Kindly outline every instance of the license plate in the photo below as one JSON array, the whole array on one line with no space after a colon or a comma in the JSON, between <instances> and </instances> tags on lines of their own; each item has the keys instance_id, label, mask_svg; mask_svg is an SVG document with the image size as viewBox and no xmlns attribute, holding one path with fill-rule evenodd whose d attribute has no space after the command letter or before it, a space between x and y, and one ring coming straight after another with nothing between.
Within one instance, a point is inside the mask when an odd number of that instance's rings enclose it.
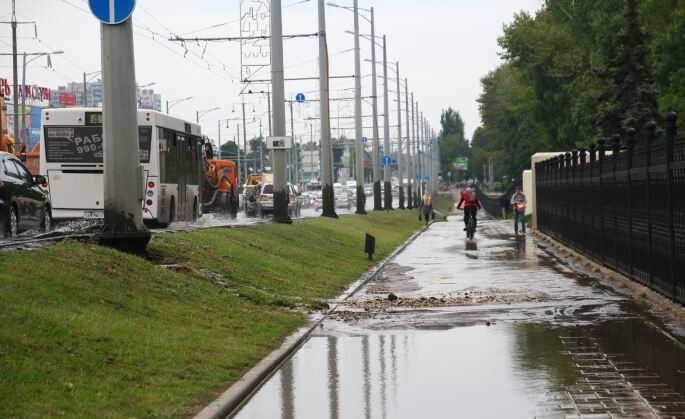
<instances>
[{"instance_id":1,"label":"license plate","mask_svg":"<svg viewBox=\"0 0 685 419\"><path fill-rule=\"evenodd\" d=\"M104 218L104 213L100 211L84 211L84 218L89 219L95 219Z\"/></svg>"}]
</instances>

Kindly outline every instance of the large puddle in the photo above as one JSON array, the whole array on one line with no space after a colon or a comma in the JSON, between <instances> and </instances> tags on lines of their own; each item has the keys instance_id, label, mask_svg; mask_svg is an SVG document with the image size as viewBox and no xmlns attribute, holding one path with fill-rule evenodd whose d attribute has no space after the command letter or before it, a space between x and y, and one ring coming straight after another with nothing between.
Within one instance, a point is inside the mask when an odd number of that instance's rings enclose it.
<instances>
[{"instance_id":1,"label":"large puddle","mask_svg":"<svg viewBox=\"0 0 685 419\"><path fill-rule=\"evenodd\" d=\"M510 323L455 328L443 331L376 333L358 336L338 335L313 337L273 376L238 414L237 418L499 418L574 417L579 414L595 417L685 417L685 403L682 393L685 388L685 353L680 346L640 319L599 324L589 327L552 327L538 324Z\"/></svg>"},{"instance_id":2,"label":"large puddle","mask_svg":"<svg viewBox=\"0 0 685 419\"><path fill-rule=\"evenodd\" d=\"M572 271L539 246L532 236L514 237L507 224L483 220L475 241L464 241L461 225L453 219L448 223L434 224L353 298L341 304L294 356L281 367L247 403L235 417L244 418L530 418L587 417L598 418L685 417L685 351L680 343L659 327L659 320L639 310L633 300L589 276Z\"/></svg>"}]
</instances>

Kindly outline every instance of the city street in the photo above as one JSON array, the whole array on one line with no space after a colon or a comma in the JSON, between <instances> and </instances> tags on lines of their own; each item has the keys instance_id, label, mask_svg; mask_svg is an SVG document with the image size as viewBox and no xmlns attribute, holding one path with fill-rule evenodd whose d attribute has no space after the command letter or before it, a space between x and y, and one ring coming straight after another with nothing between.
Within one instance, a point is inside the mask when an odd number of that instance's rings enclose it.
<instances>
[{"instance_id":1,"label":"city street","mask_svg":"<svg viewBox=\"0 0 685 419\"><path fill-rule=\"evenodd\" d=\"M531 235L515 237L510 222L481 220L475 241L465 241L460 218L451 217L447 223L435 223L384 268L380 275L342 305L319 326L307 342L258 390L235 417L242 418L506 418L556 417L629 418L685 417L685 352L675 336L682 335L682 330L665 331L659 319L639 307L632 296L615 290L602 278L572 270ZM390 292L400 298L389 302Z\"/></svg>"}]
</instances>

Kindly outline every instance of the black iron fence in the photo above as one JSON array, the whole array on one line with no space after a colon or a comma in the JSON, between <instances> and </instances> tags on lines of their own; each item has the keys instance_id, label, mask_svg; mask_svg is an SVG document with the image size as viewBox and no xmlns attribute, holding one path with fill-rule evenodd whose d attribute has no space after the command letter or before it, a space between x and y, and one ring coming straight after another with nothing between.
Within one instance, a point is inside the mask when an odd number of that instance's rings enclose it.
<instances>
[{"instance_id":1,"label":"black iron fence","mask_svg":"<svg viewBox=\"0 0 685 419\"><path fill-rule=\"evenodd\" d=\"M657 125L649 122L640 136L630 128L623 137L616 135L589 146L589 150L578 149L535 164L537 222L540 230L597 261L680 302L685 304L685 138L677 138L676 113L671 113L666 116L665 135L657 139Z\"/></svg>"},{"instance_id":2,"label":"black iron fence","mask_svg":"<svg viewBox=\"0 0 685 419\"><path fill-rule=\"evenodd\" d=\"M510 209L510 201L517 184L512 184L505 192L495 197L488 195L476 185L477 196L483 208L493 217L501 217L503 207L508 214Z\"/></svg>"}]
</instances>

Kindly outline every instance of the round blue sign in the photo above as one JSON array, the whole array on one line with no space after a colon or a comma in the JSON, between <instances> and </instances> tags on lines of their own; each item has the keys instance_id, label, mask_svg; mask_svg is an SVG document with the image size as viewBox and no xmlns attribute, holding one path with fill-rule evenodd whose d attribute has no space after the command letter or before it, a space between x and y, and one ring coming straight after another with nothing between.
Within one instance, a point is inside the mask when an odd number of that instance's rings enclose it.
<instances>
[{"instance_id":1,"label":"round blue sign","mask_svg":"<svg viewBox=\"0 0 685 419\"><path fill-rule=\"evenodd\" d=\"M391 157L386 155L387 156L383 156L382 161L384 166L388 166L391 165L392 161L392 159Z\"/></svg>"},{"instance_id":2,"label":"round blue sign","mask_svg":"<svg viewBox=\"0 0 685 419\"><path fill-rule=\"evenodd\" d=\"M296 101L300 103L304 102L305 100L305 95L302 93L298 93L296 96Z\"/></svg>"},{"instance_id":3,"label":"round blue sign","mask_svg":"<svg viewBox=\"0 0 685 419\"><path fill-rule=\"evenodd\" d=\"M362 137L363 143L367 143L368 142L368 138L367 137L363 137L363 139Z\"/></svg>"},{"instance_id":4,"label":"round blue sign","mask_svg":"<svg viewBox=\"0 0 685 419\"><path fill-rule=\"evenodd\" d=\"M89 0L88 2L91 11L95 17L99 19L102 23L109 24L119 24L127 20L132 14L136 4L136 0Z\"/></svg>"}]
</instances>

